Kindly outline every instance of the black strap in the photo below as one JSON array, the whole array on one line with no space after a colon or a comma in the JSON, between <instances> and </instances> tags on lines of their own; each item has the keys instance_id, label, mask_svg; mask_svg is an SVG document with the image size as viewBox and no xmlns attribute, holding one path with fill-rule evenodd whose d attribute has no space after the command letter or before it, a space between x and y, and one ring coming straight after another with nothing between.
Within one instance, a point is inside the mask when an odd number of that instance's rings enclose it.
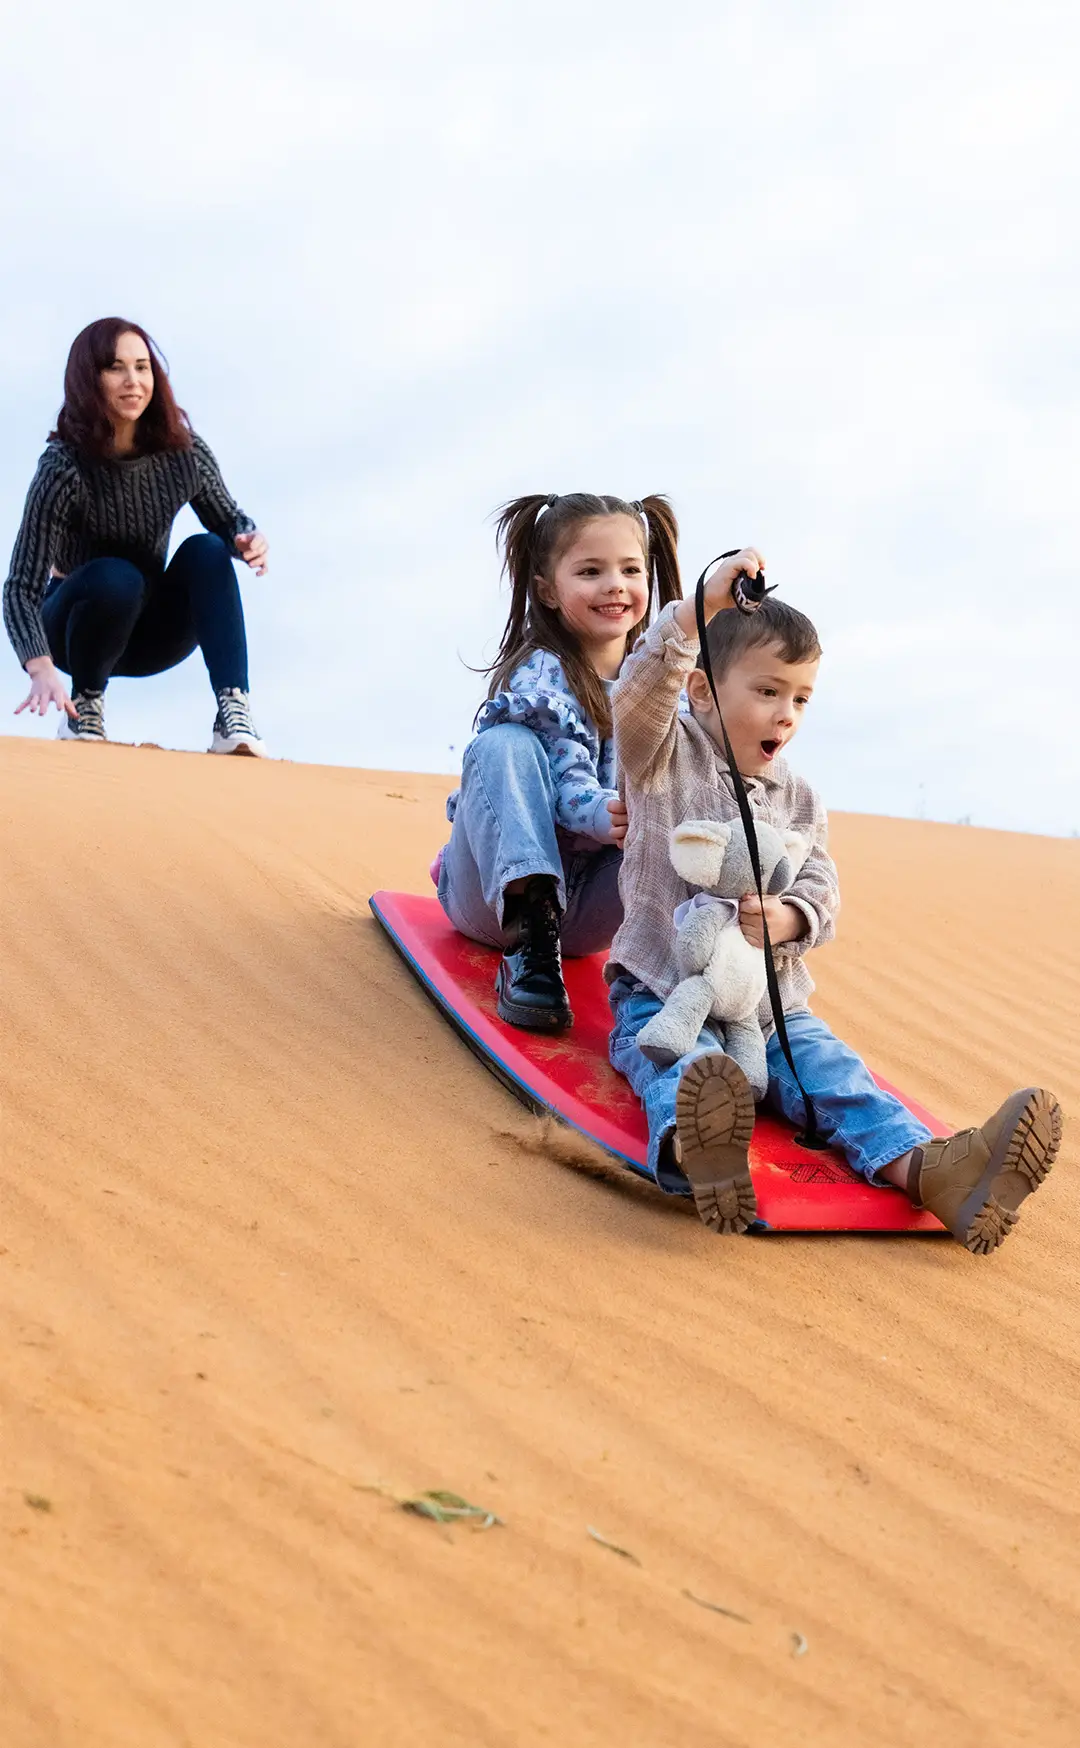
<instances>
[{"instance_id":1,"label":"black strap","mask_svg":"<svg viewBox=\"0 0 1080 1748\"><path fill-rule=\"evenodd\" d=\"M702 663L720 722L725 754L747 842L761 908L767 986L775 1027L782 1051L803 1099L805 1115L805 1129L795 1138L804 1148L819 1149L827 1145L821 1140L813 1102L803 1085L794 1061L786 1024L766 919L761 861L755 823L742 777L737 765L719 703L708 646L704 598L705 582L709 572L719 560L714 559L701 574L695 589L695 608ZM769 591L761 569L753 579L742 571L733 586L733 596L740 610L747 613L754 612ZM741 549L737 548L720 556L725 559Z\"/></svg>"}]
</instances>

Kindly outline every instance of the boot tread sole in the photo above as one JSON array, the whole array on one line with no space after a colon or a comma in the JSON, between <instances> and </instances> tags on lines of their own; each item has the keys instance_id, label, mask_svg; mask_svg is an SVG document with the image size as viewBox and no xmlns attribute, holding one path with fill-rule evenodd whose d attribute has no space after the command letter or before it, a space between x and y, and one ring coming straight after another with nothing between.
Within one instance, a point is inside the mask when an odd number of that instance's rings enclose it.
<instances>
[{"instance_id":1,"label":"boot tread sole","mask_svg":"<svg viewBox=\"0 0 1080 1748\"><path fill-rule=\"evenodd\" d=\"M681 1166L690 1183L699 1216L709 1229L728 1235L745 1233L757 1218L757 1204L750 1171L748 1150L754 1127L755 1109L752 1093L743 1073L731 1059L718 1053L692 1061L682 1075L676 1097L676 1127L682 1152Z\"/></svg>"},{"instance_id":2,"label":"boot tread sole","mask_svg":"<svg viewBox=\"0 0 1080 1748\"><path fill-rule=\"evenodd\" d=\"M987 1254L999 1247L1018 1222L1020 1205L1046 1178L1057 1156L1062 1136L1062 1110L1054 1097L1043 1089L1029 1088L1014 1095L1006 1104L1003 1126L982 1176L960 1208L957 1223L962 1244L974 1254Z\"/></svg>"}]
</instances>

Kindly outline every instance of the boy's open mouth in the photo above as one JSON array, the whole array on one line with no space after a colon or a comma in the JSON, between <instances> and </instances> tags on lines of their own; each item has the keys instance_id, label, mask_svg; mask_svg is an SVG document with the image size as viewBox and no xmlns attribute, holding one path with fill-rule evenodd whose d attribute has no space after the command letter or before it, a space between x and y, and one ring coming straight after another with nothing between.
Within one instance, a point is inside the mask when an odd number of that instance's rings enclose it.
<instances>
[{"instance_id":1,"label":"boy's open mouth","mask_svg":"<svg viewBox=\"0 0 1080 1748\"><path fill-rule=\"evenodd\" d=\"M781 747L782 743L779 739L766 739L761 741L760 745L765 758L770 760L774 757Z\"/></svg>"}]
</instances>

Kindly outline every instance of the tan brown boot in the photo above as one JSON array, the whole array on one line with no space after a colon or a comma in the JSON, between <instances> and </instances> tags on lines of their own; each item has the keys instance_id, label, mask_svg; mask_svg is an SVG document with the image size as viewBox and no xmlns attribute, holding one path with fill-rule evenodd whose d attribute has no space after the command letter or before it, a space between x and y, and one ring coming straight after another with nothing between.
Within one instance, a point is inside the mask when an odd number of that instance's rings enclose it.
<instances>
[{"instance_id":1,"label":"tan brown boot","mask_svg":"<svg viewBox=\"0 0 1080 1748\"><path fill-rule=\"evenodd\" d=\"M959 1242L976 1254L987 1254L1002 1243L1018 1220L1019 1204L1043 1182L1059 1150L1063 1115L1056 1099L1044 1089L1030 1088L1014 1093L981 1128L964 1130L945 1139L936 1139L912 1150L907 1189L912 1201L933 1213Z\"/></svg>"},{"instance_id":2,"label":"tan brown boot","mask_svg":"<svg viewBox=\"0 0 1080 1748\"><path fill-rule=\"evenodd\" d=\"M755 1121L755 1104L749 1081L735 1062L718 1049L693 1060L682 1073L676 1096L676 1158L690 1183L701 1220L712 1229L725 1234L745 1232L756 1218L756 1199L751 1178L748 1151Z\"/></svg>"}]
</instances>

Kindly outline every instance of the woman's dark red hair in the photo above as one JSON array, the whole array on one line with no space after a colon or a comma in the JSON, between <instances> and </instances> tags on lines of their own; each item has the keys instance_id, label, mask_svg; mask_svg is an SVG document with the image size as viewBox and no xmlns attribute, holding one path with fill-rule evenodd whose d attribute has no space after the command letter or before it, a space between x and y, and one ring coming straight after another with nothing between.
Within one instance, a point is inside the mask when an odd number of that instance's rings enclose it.
<instances>
[{"instance_id":1,"label":"woman's dark red hair","mask_svg":"<svg viewBox=\"0 0 1080 1748\"><path fill-rule=\"evenodd\" d=\"M153 395L135 427L136 454L190 449L192 438L187 415L176 403L169 380L167 363L148 333L137 323L112 316L95 321L82 330L71 345L65 372L63 401L52 436L96 459L106 458L113 452L114 432L101 382L101 372L114 362L119 336L129 332L140 336L152 360L154 383Z\"/></svg>"}]
</instances>

